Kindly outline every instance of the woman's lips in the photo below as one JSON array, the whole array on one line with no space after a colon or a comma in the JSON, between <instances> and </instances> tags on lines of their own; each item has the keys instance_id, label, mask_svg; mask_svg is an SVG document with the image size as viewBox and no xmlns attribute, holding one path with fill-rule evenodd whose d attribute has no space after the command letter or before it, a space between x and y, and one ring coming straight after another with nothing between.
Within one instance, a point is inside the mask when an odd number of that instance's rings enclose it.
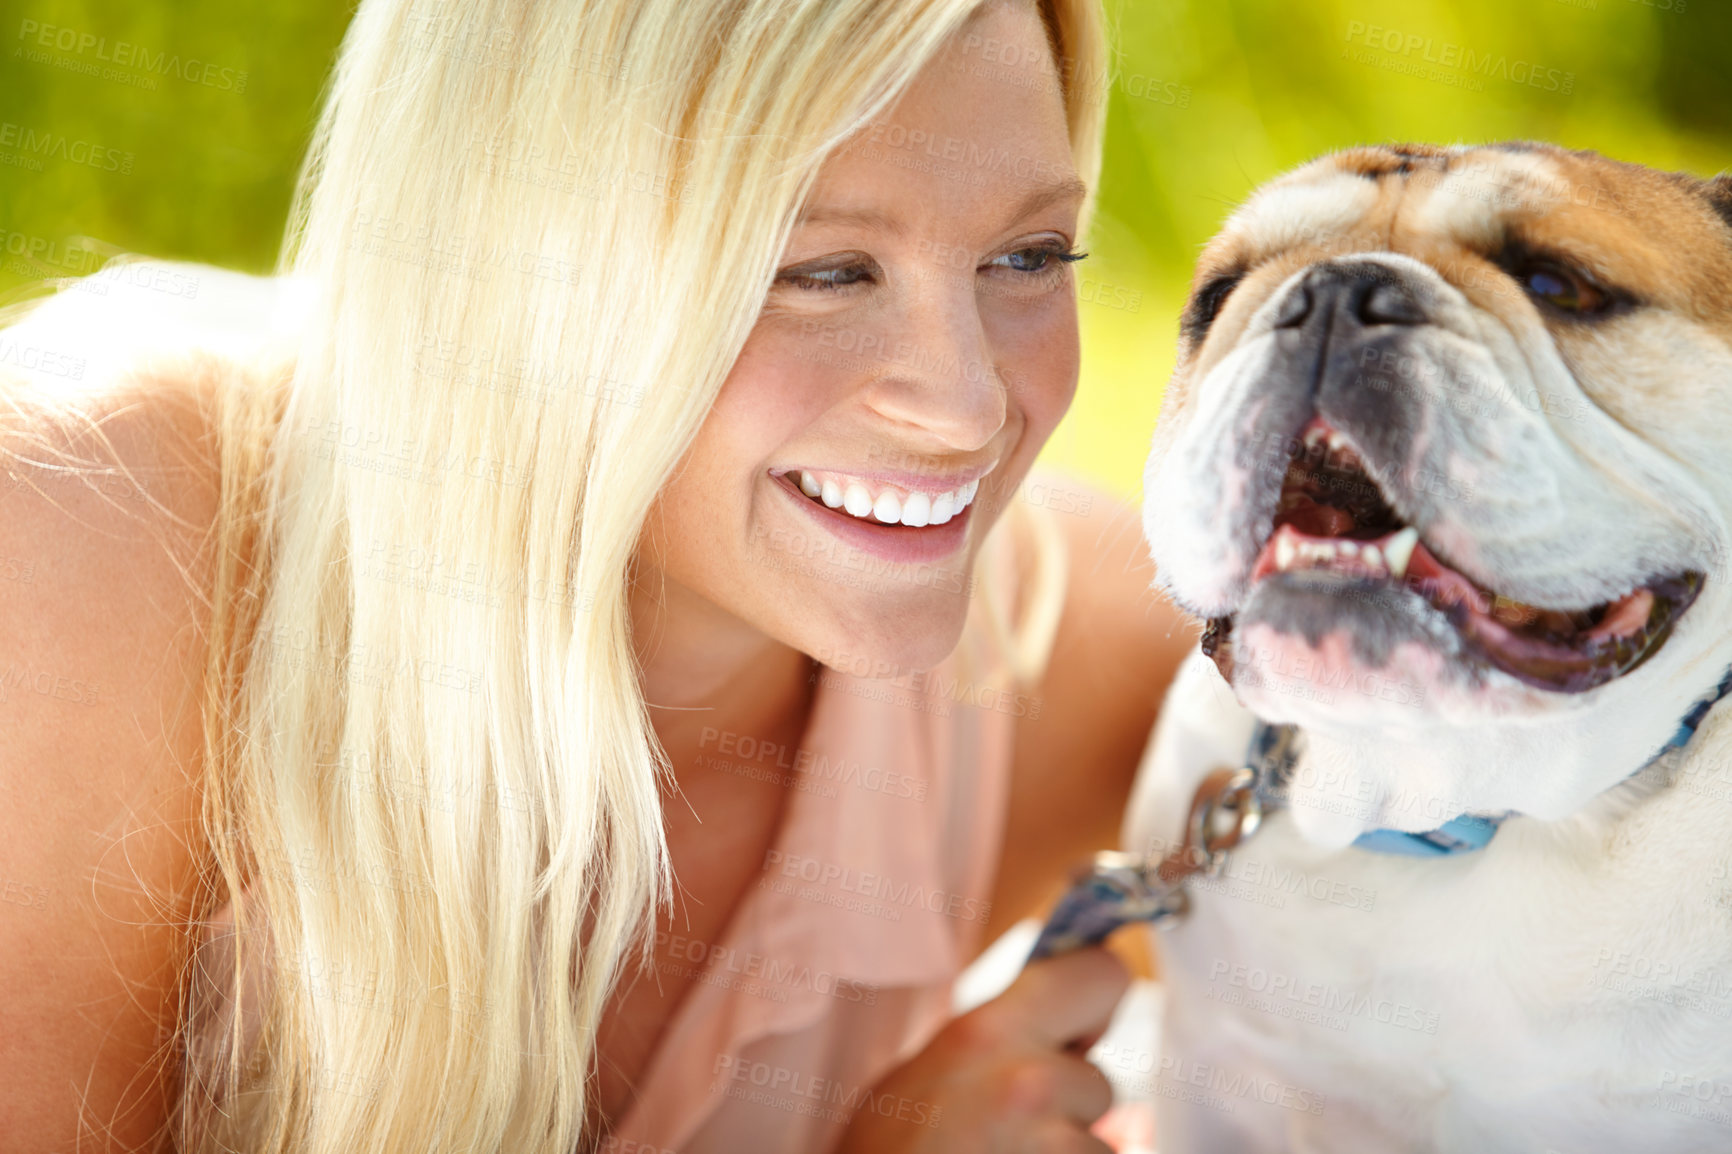
<instances>
[{"instance_id":1,"label":"woman's lips","mask_svg":"<svg viewBox=\"0 0 1732 1154\"><path fill-rule=\"evenodd\" d=\"M856 517L840 509L833 509L802 492L793 474L773 475L773 482L812 522L845 545L886 562L901 565L933 565L958 553L965 543L975 504L970 504L944 524L916 528L897 524L882 524ZM847 555L817 541L790 537L781 548L816 565L832 564L843 570L858 572L858 566L850 565ZM772 534L771 548L777 547Z\"/></svg>"}]
</instances>

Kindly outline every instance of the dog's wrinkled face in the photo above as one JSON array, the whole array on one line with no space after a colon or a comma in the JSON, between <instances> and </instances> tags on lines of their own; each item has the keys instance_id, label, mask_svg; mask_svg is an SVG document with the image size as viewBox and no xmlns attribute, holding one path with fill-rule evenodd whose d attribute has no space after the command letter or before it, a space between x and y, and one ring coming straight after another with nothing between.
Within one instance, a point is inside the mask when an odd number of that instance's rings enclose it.
<instances>
[{"instance_id":1,"label":"dog's wrinkled face","mask_svg":"<svg viewBox=\"0 0 1732 1154\"><path fill-rule=\"evenodd\" d=\"M1554 148L1526 144L1452 150L1415 146L1357 150L1321 159L1262 188L1228 223L1202 256L1146 480L1146 529L1164 588L1212 625L1204 642L1244 703L1266 719L1303 724L1330 771L1313 776L1356 804L1294 806L1303 829L1321 841L1343 842L1370 825L1428 829L1461 812L1510 809L1557 818L1622 778L1663 745L1692 701L1716 683L1732 657L1732 606L1724 582L1732 516L1732 181L1705 182ZM1417 788L1430 800L1405 812L1394 801Z\"/></svg>"}]
</instances>

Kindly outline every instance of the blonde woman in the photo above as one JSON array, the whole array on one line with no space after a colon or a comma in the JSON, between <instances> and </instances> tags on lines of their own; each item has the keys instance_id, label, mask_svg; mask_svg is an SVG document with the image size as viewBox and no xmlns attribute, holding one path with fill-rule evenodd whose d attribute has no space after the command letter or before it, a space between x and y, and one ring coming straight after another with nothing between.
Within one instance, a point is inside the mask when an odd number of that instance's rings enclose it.
<instances>
[{"instance_id":1,"label":"blonde woman","mask_svg":"<svg viewBox=\"0 0 1732 1154\"><path fill-rule=\"evenodd\" d=\"M1075 858L1110 841L1159 697L1188 638L1152 596L1135 516L1096 493L1024 482L1079 374L1074 261L1098 169L1106 58L1094 0L362 0L343 48L294 211L281 277L266 282L187 265L123 264L42 303L1 336L34 353L8 381L0 513L0 635L22 676L6 681L0 858L0 1129L6 1149L387 1152L1088 1150L1109 1093L1079 1054L1106 1021L1126 977L1101 949L1036 965L999 999L950 1021L950 980L996 933L1039 905Z\"/></svg>"}]
</instances>

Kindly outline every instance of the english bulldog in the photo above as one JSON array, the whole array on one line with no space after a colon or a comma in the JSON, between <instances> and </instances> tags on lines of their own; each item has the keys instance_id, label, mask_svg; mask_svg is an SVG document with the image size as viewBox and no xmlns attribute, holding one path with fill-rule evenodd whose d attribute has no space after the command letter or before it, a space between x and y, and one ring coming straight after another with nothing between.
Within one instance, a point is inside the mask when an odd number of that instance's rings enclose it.
<instances>
[{"instance_id":1,"label":"english bulldog","mask_svg":"<svg viewBox=\"0 0 1732 1154\"><path fill-rule=\"evenodd\" d=\"M1707 181L1535 143L1476 147L1382 146L1332 154L1266 184L1235 212L1201 257L1145 480L1145 526L1162 589L1209 626L1161 710L1126 821L1126 848L1144 853L1180 844L1194 788L1212 769L1242 765L1285 734L1277 803L1216 874L1191 881L1189 915L1156 935L1167 994L1156 1080L1161 1151L1558 1153L1732 1151L1732 700L1716 707L1732 661L1732 177Z\"/></svg>"}]
</instances>

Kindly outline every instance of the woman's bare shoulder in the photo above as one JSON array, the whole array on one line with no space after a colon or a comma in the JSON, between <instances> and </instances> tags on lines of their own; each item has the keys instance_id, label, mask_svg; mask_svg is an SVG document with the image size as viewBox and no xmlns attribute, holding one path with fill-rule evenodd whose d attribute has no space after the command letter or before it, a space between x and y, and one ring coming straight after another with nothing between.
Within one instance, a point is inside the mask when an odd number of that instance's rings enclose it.
<instances>
[{"instance_id":1,"label":"woman's bare shoulder","mask_svg":"<svg viewBox=\"0 0 1732 1154\"><path fill-rule=\"evenodd\" d=\"M176 1019L187 922L202 860L199 780L203 735L200 706L213 560L210 534L221 488L207 402L219 361L156 361L154 369L45 380L102 362L104 333L80 327L80 314L62 307L48 325L33 317L0 333L0 355L32 349L33 372L15 372L0 383L0 776L0 1016L0 1080L0 1130L33 1149L84 1148L141 1150L168 1114L167 1043ZM87 309L83 319L95 324L103 309Z\"/></svg>"},{"instance_id":2,"label":"woman's bare shoulder","mask_svg":"<svg viewBox=\"0 0 1732 1154\"><path fill-rule=\"evenodd\" d=\"M991 933L1033 910L1082 856L1115 844L1123 807L1164 692L1184 654L1194 645L1195 627L1152 587L1154 575L1136 508L1087 482L1044 471L1031 475L1022 498L1038 504L1063 539L1067 553L1065 597L1048 662L1016 729L1012 792L1006 827L1006 844L1019 847L1001 865Z\"/></svg>"}]
</instances>

